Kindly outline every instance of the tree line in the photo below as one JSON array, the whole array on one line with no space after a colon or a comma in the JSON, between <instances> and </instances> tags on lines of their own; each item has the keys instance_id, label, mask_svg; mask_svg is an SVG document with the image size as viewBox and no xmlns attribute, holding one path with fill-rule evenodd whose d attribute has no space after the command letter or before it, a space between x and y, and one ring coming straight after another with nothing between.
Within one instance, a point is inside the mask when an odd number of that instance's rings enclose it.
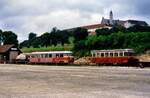
<instances>
[{"instance_id":1,"label":"tree line","mask_svg":"<svg viewBox=\"0 0 150 98\"><path fill-rule=\"evenodd\" d=\"M89 37L89 33L87 29L81 28L77 28L73 30L69 31L70 30L60 30L56 28L53 28L50 32L46 32L43 34L39 36L37 36L37 34L33 32L29 33L28 38L28 40L26 40L18 44L17 36L14 32L10 31L4 31L0 30L0 42L2 42L5 44L13 44L17 45L21 48L27 47L27 48L31 47L36 48L52 46L56 46L59 44L63 46L65 44L73 44L74 46L72 50L76 56L82 56L89 55L91 50L108 49L113 49L128 48L132 48L137 52L139 53L147 50L150 49L150 28L149 26L145 27L143 26L135 25L135 26L128 28L121 27L119 26L115 26L110 29L107 28L99 29L96 30L96 35L90 35ZM71 42L70 40L71 38Z\"/></svg>"},{"instance_id":2,"label":"tree line","mask_svg":"<svg viewBox=\"0 0 150 98\"><path fill-rule=\"evenodd\" d=\"M53 28L51 32L47 32L41 35L42 36L37 36L37 34L35 33L29 33L28 40L26 40L21 43L20 44L20 48L26 47L30 48L29 47L39 48L40 47L47 47L52 45L56 46L58 44L64 45L65 43L68 44L69 44L69 37L73 36L72 35L72 34L71 32L58 30L57 28Z\"/></svg>"}]
</instances>

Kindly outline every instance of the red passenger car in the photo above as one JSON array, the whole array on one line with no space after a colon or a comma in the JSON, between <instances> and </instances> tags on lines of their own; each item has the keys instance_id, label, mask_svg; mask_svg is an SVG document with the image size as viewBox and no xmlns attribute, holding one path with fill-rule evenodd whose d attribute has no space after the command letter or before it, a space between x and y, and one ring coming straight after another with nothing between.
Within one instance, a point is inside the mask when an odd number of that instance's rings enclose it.
<instances>
[{"instance_id":1,"label":"red passenger car","mask_svg":"<svg viewBox=\"0 0 150 98\"><path fill-rule=\"evenodd\" d=\"M65 63L66 64L73 63L74 59L72 55L72 52L70 51L52 51L48 52L35 52L31 53L29 59L29 63L33 64L44 63L56 63L54 64Z\"/></svg>"},{"instance_id":2,"label":"red passenger car","mask_svg":"<svg viewBox=\"0 0 150 98\"><path fill-rule=\"evenodd\" d=\"M90 59L92 63L103 65L101 64L111 64L115 65L120 64L127 64L131 63L136 62L137 59L134 59L134 53L133 49L116 49L112 50L95 50L91 51L91 53L92 57Z\"/></svg>"}]
</instances>

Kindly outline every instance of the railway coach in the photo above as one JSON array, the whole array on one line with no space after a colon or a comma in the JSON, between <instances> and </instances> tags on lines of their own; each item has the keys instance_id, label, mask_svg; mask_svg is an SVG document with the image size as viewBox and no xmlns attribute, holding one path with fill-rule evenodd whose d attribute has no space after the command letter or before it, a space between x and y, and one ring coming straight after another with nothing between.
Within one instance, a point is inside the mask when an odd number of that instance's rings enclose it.
<instances>
[{"instance_id":1,"label":"railway coach","mask_svg":"<svg viewBox=\"0 0 150 98\"><path fill-rule=\"evenodd\" d=\"M41 64L45 63L45 64L49 63L56 64L70 64L74 62L74 57L73 59L72 52L70 51L51 51L47 52L33 52L30 54L29 61L30 64Z\"/></svg>"},{"instance_id":2,"label":"railway coach","mask_svg":"<svg viewBox=\"0 0 150 98\"><path fill-rule=\"evenodd\" d=\"M135 58L135 53L133 49L116 49L112 50L92 50L91 53L92 57L90 58L91 62L96 64L99 65L130 65L134 66L132 65L137 65L138 59Z\"/></svg>"}]
</instances>

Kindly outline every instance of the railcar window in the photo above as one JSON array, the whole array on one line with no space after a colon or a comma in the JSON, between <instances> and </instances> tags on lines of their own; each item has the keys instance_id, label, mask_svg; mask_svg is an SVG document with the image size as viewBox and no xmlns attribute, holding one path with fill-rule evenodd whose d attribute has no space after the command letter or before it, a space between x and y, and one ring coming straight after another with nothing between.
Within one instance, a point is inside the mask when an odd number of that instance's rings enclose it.
<instances>
[{"instance_id":1,"label":"railcar window","mask_svg":"<svg viewBox=\"0 0 150 98\"><path fill-rule=\"evenodd\" d=\"M97 53L97 57L100 57L100 53Z\"/></svg>"},{"instance_id":2,"label":"railcar window","mask_svg":"<svg viewBox=\"0 0 150 98\"><path fill-rule=\"evenodd\" d=\"M59 57L59 54L56 54L56 57Z\"/></svg>"},{"instance_id":3,"label":"railcar window","mask_svg":"<svg viewBox=\"0 0 150 98\"><path fill-rule=\"evenodd\" d=\"M42 58L45 56L42 54L39 56Z\"/></svg>"},{"instance_id":4,"label":"railcar window","mask_svg":"<svg viewBox=\"0 0 150 98\"><path fill-rule=\"evenodd\" d=\"M124 56L128 56L128 52L126 52L125 51Z\"/></svg>"},{"instance_id":5,"label":"railcar window","mask_svg":"<svg viewBox=\"0 0 150 98\"><path fill-rule=\"evenodd\" d=\"M52 58L52 54L48 54L50 58L51 56Z\"/></svg>"},{"instance_id":6,"label":"railcar window","mask_svg":"<svg viewBox=\"0 0 150 98\"><path fill-rule=\"evenodd\" d=\"M107 53L105 53L105 56L108 57L110 55Z\"/></svg>"},{"instance_id":7,"label":"railcar window","mask_svg":"<svg viewBox=\"0 0 150 98\"><path fill-rule=\"evenodd\" d=\"M104 57L104 53L101 53L101 57Z\"/></svg>"},{"instance_id":8,"label":"railcar window","mask_svg":"<svg viewBox=\"0 0 150 98\"><path fill-rule=\"evenodd\" d=\"M48 54L45 54L45 57L48 58Z\"/></svg>"},{"instance_id":9,"label":"railcar window","mask_svg":"<svg viewBox=\"0 0 150 98\"><path fill-rule=\"evenodd\" d=\"M110 53L110 56L113 57L113 53Z\"/></svg>"},{"instance_id":10,"label":"railcar window","mask_svg":"<svg viewBox=\"0 0 150 98\"><path fill-rule=\"evenodd\" d=\"M93 57L95 57L95 53L93 53Z\"/></svg>"},{"instance_id":11,"label":"railcar window","mask_svg":"<svg viewBox=\"0 0 150 98\"><path fill-rule=\"evenodd\" d=\"M116 58L118 55L118 53L115 53Z\"/></svg>"},{"instance_id":12,"label":"railcar window","mask_svg":"<svg viewBox=\"0 0 150 98\"><path fill-rule=\"evenodd\" d=\"M40 56L36 54L35 57L39 58L38 57Z\"/></svg>"},{"instance_id":13,"label":"railcar window","mask_svg":"<svg viewBox=\"0 0 150 98\"><path fill-rule=\"evenodd\" d=\"M123 56L123 53L119 53L119 56Z\"/></svg>"},{"instance_id":14,"label":"railcar window","mask_svg":"<svg viewBox=\"0 0 150 98\"><path fill-rule=\"evenodd\" d=\"M60 54L60 57L63 57L63 54Z\"/></svg>"}]
</instances>

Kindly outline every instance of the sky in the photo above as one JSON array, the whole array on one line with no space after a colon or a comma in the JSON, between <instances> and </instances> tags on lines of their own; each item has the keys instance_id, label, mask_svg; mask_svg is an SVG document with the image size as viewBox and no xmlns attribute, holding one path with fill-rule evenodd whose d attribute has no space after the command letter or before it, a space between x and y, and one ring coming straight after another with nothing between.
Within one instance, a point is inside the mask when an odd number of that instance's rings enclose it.
<instances>
[{"instance_id":1,"label":"sky","mask_svg":"<svg viewBox=\"0 0 150 98\"><path fill-rule=\"evenodd\" d=\"M87 25L100 23L103 16L104 17L109 18L109 13L112 9L114 15L114 19L127 20L129 19L140 20L146 21L149 25L150 23L150 0L0 0L0 28L4 31L11 31L15 32L18 36L18 40L21 42L24 40L28 39L28 35L30 32L34 32L38 35L40 35L46 32L50 32L53 27L56 27L61 30L64 29L70 28Z\"/></svg>"}]
</instances>

